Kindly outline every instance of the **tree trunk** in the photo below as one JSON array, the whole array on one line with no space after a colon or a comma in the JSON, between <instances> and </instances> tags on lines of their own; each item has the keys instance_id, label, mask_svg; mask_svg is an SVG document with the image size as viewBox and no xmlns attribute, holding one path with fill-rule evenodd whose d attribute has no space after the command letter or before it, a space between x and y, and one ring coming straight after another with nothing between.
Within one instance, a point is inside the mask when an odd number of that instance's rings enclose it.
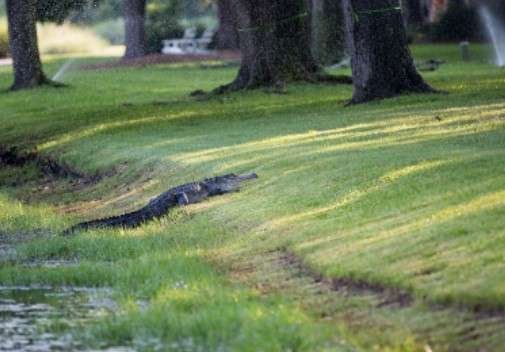
<instances>
[{"instance_id":1,"label":"tree trunk","mask_svg":"<svg viewBox=\"0 0 505 352\"><path fill-rule=\"evenodd\" d=\"M335 63L342 59L345 50L344 27L344 22L341 5L340 1L330 0L311 0L311 17L312 51L314 56L318 63L325 65Z\"/></svg>"},{"instance_id":2,"label":"tree trunk","mask_svg":"<svg viewBox=\"0 0 505 352\"><path fill-rule=\"evenodd\" d=\"M125 39L126 50L124 57L128 59L141 57L146 55L146 41L145 24L146 0L124 0Z\"/></svg>"},{"instance_id":3,"label":"tree trunk","mask_svg":"<svg viewBox=\"0 0 505 352\"><path fill-rule=\"evenodd\" d=\"M13 62L14 72L14 82L10 89L16 90L35 87L49 82L43 72L38 47L36 25L36 4L37 0L7 0L6 3L9 31L9 40Z\"/></svg>"},{"instance_id":4,"label":"tree trunk","mask_svg":"<svg viewBox=\"0 0 505 352\"><path fill-rule=\"evenodd\" d=\"M416 69L408 46L406 33L398 0L344 0L346 24L352 59L352 68L354 83L354 93L352 103L359 103L377 99L390 97L409 92L435 92L432 88L425 82Z\"/></svg>"},{"instance_id":5,"label":"tree trunk","mask_svg":"<svg viewBox=\"0 0 505 352\"><path fill-rule=\"evenodd\" d=\"M309 26L309 18L305 0L233 0L233 11L239 27L240 47L242 55L242 63L236 79L229 85L222 87L217 91L235 90L253 88L264 86L277 86L289 81L314 80L321 70L311 54Z\"/></svg>"},{"instance_id":6,"label":"tree trunk","mask_svg":"<svg viewBox=\"0 0 505 352\"><path fill-rule=\"evenodd\" d=\"M217 43L216 48L221 50L226 49L238 49L239 45L239 40L238 33L235 21L233 17L231 1L235 0L218 0L217 5L219 23L219 27L217 35Z\"/></svg>"}]
</instances>

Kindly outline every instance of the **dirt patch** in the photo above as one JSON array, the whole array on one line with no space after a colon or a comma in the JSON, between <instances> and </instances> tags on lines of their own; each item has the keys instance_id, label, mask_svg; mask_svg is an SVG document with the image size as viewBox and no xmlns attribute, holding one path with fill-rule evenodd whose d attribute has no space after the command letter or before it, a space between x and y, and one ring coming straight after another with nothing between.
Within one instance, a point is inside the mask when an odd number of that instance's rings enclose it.
<instances>
[{"instance_id":1,"label":"dirt patch","mask_svg":"<svg viewBox=\"0 0 505 352\"><path fill-rule=\"evenodd\" d=\"M350 295L374 295L378 300L377 308L388 307L408 308L414 304L415 298L412 293L397 288L389 287L380 284L348 278L332 278L326 277L310 268L300 257L286 249L282 249L278 251L279 259L282 265L289 268L299 275L309 277L315 282L326 286L333 291ZM505 321L505 307L499 306L493 306L482 304L462 304L454 302L434 302L426 301L426 306L434 311L446 310L446 309L458 311L471 314L475 320L480 320L492 318Z\"/></svg>"},{"instance_id":2,"label":"dirt patch","mask_svg":"<svg viewBox=\"0 0 505 352\"><path fill-rule=\"evenodd\" d=\"M80 69L87 69L91 70L102 69L109 69L125 67L143 67L152 65L163 64L191 63L196 62L212 61L216 60L223 61L231 61L236 62L240 61L241 56L239 51L217 51L204 54L195 54L173 55L154 54L145 56L146 57L131 59L122 59L94 64L82 65Z\"/></svg>"},{"instance_id":3,"label":"dirt patch","mask_svg":"<svg viewBox=\"0 0 505 352\"><path fill-rule=\"evenodd\" d=\"M454 302L444 302L434 303L425 298L416 296L411 292L362 280L333 278L320 274L289 249L283 247L263 253L241 253L239 257L229 257L231 268L230 275L232 280L253 286L260 294L288 296L324 321L345 326L344 332L352 331L365 334L375 341L375 339L395 344L399 338L409 336L422 346L434 346L433 350L455 351L501 351L505 340L505 311L498 307L494 308L468 305L460 305Z\"/></svg>"},{"instance_id":4,"label":"dirt patch","mask_svg":"<svg viewBox=\"0 0 505 352\"><path fill-rule=\"evenodd\" d=\"M10 167L22 167L30 163L35 164L45 176L52 178L69 178L74 180L78 184L85 185L94 184L98 182L102 179L103 175L89 175L78 170L64 163L60 162L49 156L40 156L36 151L24 152L19 151L15 148L11 147L0 146L0 166Z\"/></svg>"},{"instance_id":5,"label":"dirt patch","mask_svg":"<svg viewBox=\"0 0 505 352\"><path fill-rule=\"evenodd\" d=\"M394 288L390 288L377 284L367 282L363 280L358 280L347 278L328 278L310 268L300 258L290 251L284 249L279 251L279 257L283 266L288 266L300 275L307 276L311 278L314 282L325 286L331 290L350 295L367 295L371 294L377 297L378 301L377 307L395 307L402 308L411 306L414 300L413 296L408 292Z\"/></svg>"}]
</instances>

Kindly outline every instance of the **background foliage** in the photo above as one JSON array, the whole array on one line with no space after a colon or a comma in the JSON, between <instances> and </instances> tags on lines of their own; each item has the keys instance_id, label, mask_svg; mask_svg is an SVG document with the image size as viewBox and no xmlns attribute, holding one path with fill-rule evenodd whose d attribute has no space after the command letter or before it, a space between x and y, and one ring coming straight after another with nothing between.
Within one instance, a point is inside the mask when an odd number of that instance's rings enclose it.
<instances>
[{"instance_id":1,"label":"background foliage","mask_svg":"<svg viewBox=\"0 0 505 352\"><path fill-rule=\"evenodd\" d=\"M471 6L464 4L460 4L457 2L449 2L449 6L446 12L441 17L439 21L432 26L432 40L436 41L471 40L482 40L483 34L479 17L478 10L475 6Z\"/></svg>"},{"instance_id":2,"label":"background foliage","mask_svg":"<svg viewBox=\"0 0 505 352\"><path fill-rule=\"evenodd\" d=\"M115 19L110 19L96 23L92 27L96 34L100 37L106 40L113 45L120 45L124 43L125 34L124 33L124 20L121 18L113 18Z\"/></svg>"},{"instance_id":3,"label":"background foliage","mask_svg":"<svg viewBox=\"0 0 505 352\"><path fill-rule=\"evenodd\" d=\"M0 58L2 58L8 56L9 51L8 36L7 27L7 23L5 19L0 19Z\"/></svg>"},{"instance_id":4,"label":"background foliage","mask_svg":"<svg viewBox=\"0 0 505 352\"><path fill-rule=\"evenodd\" d=\"M182 3L180 0L165 1L161 0L155 0L148 3L147 9L146 28L148 52L152 53L160 52L163 39L181 37L184 30L178 21L183 12Z\"/></svg>"},{"instance_id":5,"label":"background foliage","mask_svg":"<svg viewBox=\"0 0 505 352\"><path fill-rule=\"evenodd\" d=\"M91 3L95 3L94 0L37 0L37 15L39 20L44 22L47 21L62 23L66 18L82 9Z\"/></svg>"}]
</instances>

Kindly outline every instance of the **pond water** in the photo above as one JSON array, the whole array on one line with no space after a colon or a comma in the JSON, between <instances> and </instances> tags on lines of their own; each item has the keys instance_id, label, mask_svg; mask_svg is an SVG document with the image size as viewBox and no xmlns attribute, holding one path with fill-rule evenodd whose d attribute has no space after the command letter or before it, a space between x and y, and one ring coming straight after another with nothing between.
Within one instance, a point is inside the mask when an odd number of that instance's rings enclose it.
<instances>
[{"instance_id":1,"label":"pond water","mask_svg":"<svg viewBox=\"0 0 505 352\"><path fill-rule=\"evenodd\" d=\"M111 291L104 289L79 288L71 287L60 288L40 287L0 287L0 351L30 351L34 352L55 351L87 351L91 350L81 344L68 332L70 328L75 328L86 322L116 310L116 305L111 298ZM132 351L128 348L119 347L105 349L101 351Z\"/></svg>"}]
</instances>

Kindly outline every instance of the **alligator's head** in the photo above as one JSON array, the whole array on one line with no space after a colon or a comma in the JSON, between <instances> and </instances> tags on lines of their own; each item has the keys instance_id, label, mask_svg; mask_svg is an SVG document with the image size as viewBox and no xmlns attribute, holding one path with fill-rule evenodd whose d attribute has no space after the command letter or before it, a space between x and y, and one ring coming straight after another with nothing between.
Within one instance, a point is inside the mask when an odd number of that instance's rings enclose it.
<instances>
[{"instance_id":1,"label":"alligator's head","mask_svg":"<svg viewBox=\"0 0 505 352\"><path fill-rule=\"evenodd\" d=\"M230 174L205 180L204 183L210 195L217 195L232 192L239 191L240 183L249 180L258 178L257 174L253 173L248 174L238 175L234 174Z\"/></svg>"}]
</instances>

